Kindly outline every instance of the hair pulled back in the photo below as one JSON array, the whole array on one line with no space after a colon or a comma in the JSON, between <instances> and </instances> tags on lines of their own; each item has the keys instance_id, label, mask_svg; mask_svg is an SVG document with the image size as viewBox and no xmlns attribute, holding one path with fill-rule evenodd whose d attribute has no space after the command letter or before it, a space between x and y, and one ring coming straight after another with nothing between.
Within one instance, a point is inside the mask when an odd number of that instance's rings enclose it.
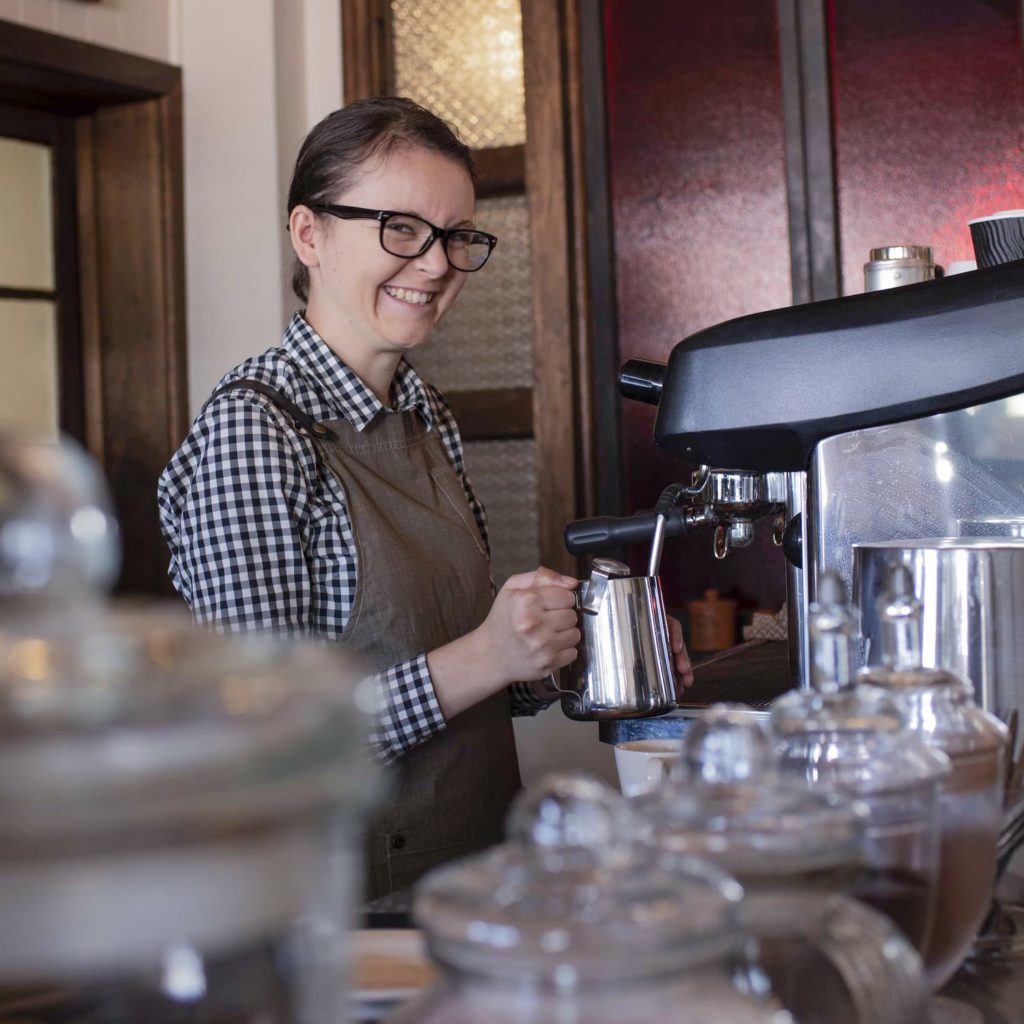
<instances>
[{"instance_id":1,"label":"hair pulled back","mask_svg":"<svg viewBox=\"0 0 1024 1024\"><path fill-rule=\"evenodd\" d=\"M400 145L416 146L448 157L466 169L475 185L477 175L470 148L459 139L453 126L410 99L399 97L380 97L357 101L328 115L311 129L299 150L288 194L288 214L298 205L310 206L329 203L352 183L364 165L374 159L384 160ZM309 269L296 258L292 270L292 288L301 301L307 302L309 295Z\"/></svg>"}]
</instances>

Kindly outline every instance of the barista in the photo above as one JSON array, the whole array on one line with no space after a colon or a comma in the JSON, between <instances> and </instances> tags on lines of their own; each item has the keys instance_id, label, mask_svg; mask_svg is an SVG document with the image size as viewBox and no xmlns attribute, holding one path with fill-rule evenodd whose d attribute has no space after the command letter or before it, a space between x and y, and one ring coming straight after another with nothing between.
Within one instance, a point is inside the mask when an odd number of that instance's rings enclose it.
<instances>
[{"instance_id":1,"label":"barista","mask_svg":"<svg viewBox=\"0 0 1024 1024\"><path fill-rule=\"evenodd\" d=\"M279 346L243 362L224 377L159 480L160 522L171 551L170 576L198 620L226 631L265 630L337 640L360 653L378 674L384 698L373 741L383 760L399 763L398 789L389 807L371 827L367 853L370 897L408 885L434 864L499 841L505 810L520 784L510 715L535 713L544 704L526 684L572 662L579 639L572 592L578 581L543 567L512 578L493 596L485 515L465 472L460 434L442 393L419 377L403 356L425 342L468 280L489 259L497 239L476 227L474 169L469 150L442 120L407 99L385 98L356 102L315 125L300 149L288 197L288 227L295 256L292 286L305 308L295 313ZM681 683L692 678L678 623L670 624Z\"/></svg>"}]
</instances>

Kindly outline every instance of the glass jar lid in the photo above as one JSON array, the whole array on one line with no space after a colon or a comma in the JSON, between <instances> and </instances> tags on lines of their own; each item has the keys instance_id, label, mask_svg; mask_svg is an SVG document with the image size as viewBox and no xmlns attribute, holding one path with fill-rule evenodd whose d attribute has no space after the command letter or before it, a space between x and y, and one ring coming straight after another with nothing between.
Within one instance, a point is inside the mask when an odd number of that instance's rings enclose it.
<instances>
[{"instance_id":1,"label":"glass jar lid","mask_svg":"<svg viewBox=\"0 0 1024 1024\"><path fill-rule=\"evenodd\" d=\"M865 686L853 686L833 693L823 694L797 690L778 699L772 706L771 727L779 741L778 751L780 771L798 771L810 782L835 784L859 796L865 796L937 786L949 773L949 759L904 728L904 718L896 704L885 694Z\"/></svg>"},{"instance_id":2,"label":"glass jar lid","mask_svg":"<svg viewBox=\"0 0 1024 1024\"><path fill-rule=\"evenodd\" d=\"M799 772L808 782L833 784L861 796L933 788L949 774L948 758L905 729L904 716L896 702L882 690L853 683L852 614L847 603L845 585L837 573L825 572L818 581L818 598L808 610L812 689L792 691L773 702L770 726L779 741L778 751L781 769Z\"/></svg>"},{"instance_id":3,"label":"glass jar lid","mask_svg":"<svg viewBox=\"0 0 1024 1024\"><path fill-rule=\"evenodd\" d=\"M708 856L746 885L753 879L780 879L856 866L867 809L859 802L834 792L811 788L799 780L779 775L769 737L748 710L733 706L717 705L693 723L683 742L683 770L659 789L637 800L651 841L661 850Z\"/></svg>"},{"instance_id":4,"label":"glass jar lid","mask_svg":"<svg viewBox=\"0 0 1024 1024\"><path fill-rule=\"evenodd\" d=\"M665 859L635 839L638 829L626 801L597 780L577 775L555 775L520 796L510 815L507 842L489 852L433 871L418 886L414 912L435 958L456 970L512 980L529 979L561 989L674 972L728 953L736 943L735 908L742 892L737 883L711 865L690 859Z\"/></svg>"},{"instance_id":5,"label":"glass jar lid","mask_svg":"<svg viewBox=\"0 0 1024 1024\"><path fill-rule=\"evenodd\" d=\"M110 836L125 830L212 820L222 823L301 812L323 802L350 801L360 808L373 796L372 774L364 768L368 712L376 698L347 655L327 646L286 642L266 635L220 636L194 626L185 613L146 606L115 608L101 606L0 625L0 834L41 837L68 834Z\"/></svg>"},{"instance_id":6,"label":"glass jar lid","mask_svg":"<svg viewBox=\"0 0 1024 1024\"><path fill-rule=\"evenodd\" d=\"M1002 747L1008 739L1005 726L974 703L969 682L950 671L923 667L921 635L922 605L914 594L913 577L907 566L898 563L889 571L885 590L878 599L879 617L882 624L882 666L865 669L859 677L864 684L882 689L896 700L907 726L950 755Z\"/></svg>"}]
</instances>

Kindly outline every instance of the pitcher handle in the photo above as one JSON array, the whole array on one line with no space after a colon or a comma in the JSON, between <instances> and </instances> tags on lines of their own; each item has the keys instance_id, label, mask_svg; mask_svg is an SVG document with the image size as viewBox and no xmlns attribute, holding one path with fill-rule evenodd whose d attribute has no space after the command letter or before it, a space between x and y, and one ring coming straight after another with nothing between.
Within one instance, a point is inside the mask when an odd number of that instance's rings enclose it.
<instances>
[{"instance_id":1,"label":"pitcher handle","mask_svg":"<svg viewBox=\"0 0 1024 1024\"><path fill-rule=\"evenodd\" d=\"M559 673L552 672L541 679L530 681L528 685L537 696L553 702L565 694L575 694L575 691L564 689L559 684Z\"/></svg>"}]
</instances>

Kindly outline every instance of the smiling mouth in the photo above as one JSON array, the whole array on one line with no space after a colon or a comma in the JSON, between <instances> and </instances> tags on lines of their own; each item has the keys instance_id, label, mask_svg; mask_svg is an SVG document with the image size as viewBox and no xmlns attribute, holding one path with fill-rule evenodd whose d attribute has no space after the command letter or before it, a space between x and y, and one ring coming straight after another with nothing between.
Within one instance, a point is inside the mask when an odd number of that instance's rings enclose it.
<instances>
[{"instance_id":1,"label":"smiling mouth","mask_svg":"<svg viewBox=\"0 0 1024 1024\"><path fill-rule=\"evenodd\" d=\"M384 289L387 294L401 301L414 305L424 306L430 304L435 297L435 293L414 290L410 289L385 286Z\"/></svg>"}]
</instances>

